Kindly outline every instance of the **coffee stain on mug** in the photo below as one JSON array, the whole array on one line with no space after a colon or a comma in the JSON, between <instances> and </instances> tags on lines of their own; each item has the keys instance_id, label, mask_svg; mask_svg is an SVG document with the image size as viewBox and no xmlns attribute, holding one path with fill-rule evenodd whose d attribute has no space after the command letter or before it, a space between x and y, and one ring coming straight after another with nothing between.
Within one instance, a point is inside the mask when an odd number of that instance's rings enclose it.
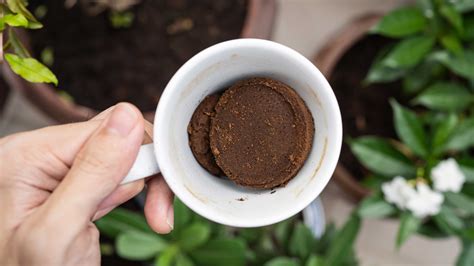
<instances>
[{"instance_id":1,"label":"coffee stain on mug","mask_svg":"<svg viewBox=\"0 0 474 266\"><path fill-rule=\"evenodd\" d=\"M195 193L191 188L189 188L185 183L184 186L189 193L193 196L200 201L205 204L208 204L209 202L208 198L207 198L203 196L197 194L199 193Z\"/></svg>"},{"instance_id":2,"label":"coffee stain on mug","mask_svg":"<svg viewBox=\"0 0 474 266\"><path fill-rule=\"evenodd\" d=\"M298 197L301 193L309 184L316 176L323 163L324 159L326 156L328 141L327 137L325 137L324 142L322 154L319 161L317 166L313 172L307 183L295 192L295 197Z\"/></svg>"},{"instance_id":3,"label":"coffee stain on mug","mask_svg":"<svg viewBox=\"0 0 474 266\"><path fill-rule=\"evenodd\" d=\"M321 102L317 94L311 87L309 84L305 83L305 90L307 90L314 100L319 107L320 107L321 111L323 114L322 116L324 120L324 124L326 128L328 128L328 124L327 119L325 113L325 111ZM307 104L308 106L308 103ZM314 120L314 117L313 118Z\"/></svg>"}]
</instances>

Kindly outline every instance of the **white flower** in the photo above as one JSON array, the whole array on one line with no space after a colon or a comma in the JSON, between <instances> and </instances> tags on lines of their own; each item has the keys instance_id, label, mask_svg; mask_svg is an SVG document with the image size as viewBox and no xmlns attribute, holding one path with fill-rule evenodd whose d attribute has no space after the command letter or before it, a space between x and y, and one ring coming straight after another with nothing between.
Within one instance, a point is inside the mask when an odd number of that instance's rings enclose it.
<instances>
[{"instance_id":1,"label":"white flower","mask_svg":"<svg viewBox=\"0 0 474 266\"><path fill-rule=\"evenodd\" d=\"M461 189L465 181L465 177L456 161L452 158L442 161L432 169L431 173L431 177L434 185L434 189L443 192L451 191L454 192L459 192Z\"/></svg>"},{"instance_id":2,"label":"white flower","mask_svg":"<svg viewBox=\"0 0 474 266\"><path fill-rule=\"evenodd\" d=\"M386 182L382 184L382 190L384 194L384 197L387 202L392 203L402 210L406 209L412 212L416 217L423 218L430 215L435 215L439 213L444 197L440 192L434 191L426 184L422 182L417 182L416 189L406 181L406 179L400 176L396 176L391 182Z\"/></svg>"},{"instance_id":3,"label":"white flower","mask_svg":"<svg viewBox=\"0 0 474 266\"><path fill-rule=\"evenodd\" d=\"M438 214L444 199L443 195L439 192L431 190L429 186L424 183L417 183L417 190L415 196L410 198L407 203L406 208L412 212L416 217L423 218L427 216L432 216Z\"/></svg>"},{"instance_id":4,"label":"white flower","mask_svg":"<svg viewBox=\"0 0 474 266\"><path fill-rule=\"evenodd\" d=\"M400 176L396 176L391 182L386 182L382 184L382 190L384 194L385 198L387 202L395 204L399 208L403 210L406 208L408 202L411 198L415 196L416 192L414 188L407 183L406 179Z\"/></svg>"}]
</instances>

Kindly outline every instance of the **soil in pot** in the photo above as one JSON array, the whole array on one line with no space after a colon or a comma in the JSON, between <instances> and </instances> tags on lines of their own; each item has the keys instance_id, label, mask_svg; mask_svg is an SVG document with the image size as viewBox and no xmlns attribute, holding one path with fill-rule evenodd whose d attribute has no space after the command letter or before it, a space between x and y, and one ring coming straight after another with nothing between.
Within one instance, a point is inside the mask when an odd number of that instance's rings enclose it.
<instances>
[{"instance_id":1,"label":"soil in pot","mask_svg":"<svg viewBox=\"0 0 474 266\"><path fill-rule=\"evenodd\" d=\"M0 76L0 114L2 113L8 97L9 93L9 87L1 75Z\"/></svg>"},{"instance_id":2,"label":"soil in pot","mask_svg":"<svg viewBox=\"0 0 474 266\"><path fill-rule=\"evenodd\" d=\"M329 80L338 100L342 115L345 141L349 137L357 137L365 135L375 135L383 137L397 137L393 126L392 111L389 101L390 97L398 100L402 103L406 102L401 89L401 84L398 82L374 84L365 87L362 83L372 63L375 59L380 51L392 42L391 40L380 36L367 35L353 45L340 59L334 69ZM341 150L340 162L359 180L363 179L368 173L352 153L347 143L344 143Z\"/></svg>"},{"instance_id":3,"label":"soil in pot","mask_svg":"<svg viewBox=\"0 0 474 266\"><path fill-rule=\"evenodd\" d=\"M166 84L181 65L198 52L216 43L239 37L247 11L247 0L214 1L210 0L193 1L189 0L144 0L130 9L134 16L132 24L125 28L115 28L110 21L110 11L106 11L94 16L87 15L78 3L70 9L64 8L64 0L44 1L48 14L41 20L45 26L42 30L34 31L31 35L34 53L38 55L46 48L52 49L54 57L52 68L60 80L59 88L69 93L76 103L98 110L104 109L120 101L134 102L142 111L153 111Z\"/></svg>"}]
</instances>

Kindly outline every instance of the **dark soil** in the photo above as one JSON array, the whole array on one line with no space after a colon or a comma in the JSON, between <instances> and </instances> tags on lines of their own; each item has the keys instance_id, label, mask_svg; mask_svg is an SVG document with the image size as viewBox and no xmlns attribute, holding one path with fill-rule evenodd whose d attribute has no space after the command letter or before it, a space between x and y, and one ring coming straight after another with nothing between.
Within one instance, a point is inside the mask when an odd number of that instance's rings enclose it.
<instances>
[{"instance_id":1,"label":"dark soil","mask_svg":"<svg viewBox=\"0 0 474 266\"><path fill-rule=\"evenodd\" d=\"M0 113L2 113L3 109L7 99L9 92L9 87L7 83L5 81L1 75L0 76Z\"/></svg>"},{"instance_id":2,"label":"dark soil","mask_svg":"<svg viewBox=\"0 0 474 266\"><path fill-rule=\"evenodd\" d=\"M51 47L54 52L54 62L52 69L59 79L59 87L69 93L74 99L76 103L100 110L122 101L132 102L144 111L154 110L164 88L172 76L184 62L203 49L219 42L239 37L246 15L247 0L220 1L206 0L195 1L187 0L145 0L130 9L136 15L130 28L118 29L111 26L108 10L96 16L88 16L78 4L70 9L64 9L64 0L53 1L45 1L48 11L42 20L44 29L32 32L33 50L38 56L45 47Z\"/></svg>"},{"instance_id":3,"label":"dark soil","mask_svg":"<svg viewBox=\"0 0 474 266\"><path fill-rule=\"evenodd\" d=\"M402 92L400 83L398 82L375 84L363 87L362 83L372 63L380 51L392 42L390 40L379 36L366 36L351 47L340 60L331 75L329 82L334 90L339 103L342 115L344 135L345 141L349 137L356 137L366 135L376 135L382 137L396 137L395 130L393 126L392 111L389 101L390 98L402 99ZM343 143L340 161L358 180L364 178L368 173L358 161L352 153L347 143Z\"/></svg>"}]
</instances>

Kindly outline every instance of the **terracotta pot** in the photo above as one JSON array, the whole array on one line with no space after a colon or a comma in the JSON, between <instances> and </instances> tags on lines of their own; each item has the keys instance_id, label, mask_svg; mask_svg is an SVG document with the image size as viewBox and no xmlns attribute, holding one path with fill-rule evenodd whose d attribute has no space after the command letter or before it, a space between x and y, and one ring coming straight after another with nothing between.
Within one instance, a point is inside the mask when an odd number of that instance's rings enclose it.
<instances>
[{"instance_id":1,"label":"terracotta pot","mask_svg":"<svg viewBox=\"0 0 474 266\"><path fill-rule=\"evenodd\" d=\"M83 121L95 115L98 111L87 107L65 101L57 95L56 90L51 86L47 84L37 83L29 83L11 72L12 71L5 67L3 69L7 79L13 88L19 89L32 103L47 115L59 123L65 123ZM248 0L248 10L241 33L241 37L246 38L257 38L268 39L272 31L276 7L275 0ZM149 121L153 121L154 112L147 112L143 114Z\"/></svg>"},{"instance_id":2,"label":"terracotta pot","mask_svg":"<svg viewBox=\"0 0 474 266\"><path fill-rule=\"evenodd\" d=\"M380 14L371 14L356 19L347 24L343 29L336 33L335 37L331 38L327 43L316 55L313 60L313 63L318 66L318 67L328 80L329 79L336 65L341 58L354 44L365 36L370 28L377 23L381 16ZM335 171L334 176L335 181L339 184L341 188L355 200L358 201L370 194L370 190L360 184L357 178L341 163L339 163Z\"/></svg>"}]
</instances>

